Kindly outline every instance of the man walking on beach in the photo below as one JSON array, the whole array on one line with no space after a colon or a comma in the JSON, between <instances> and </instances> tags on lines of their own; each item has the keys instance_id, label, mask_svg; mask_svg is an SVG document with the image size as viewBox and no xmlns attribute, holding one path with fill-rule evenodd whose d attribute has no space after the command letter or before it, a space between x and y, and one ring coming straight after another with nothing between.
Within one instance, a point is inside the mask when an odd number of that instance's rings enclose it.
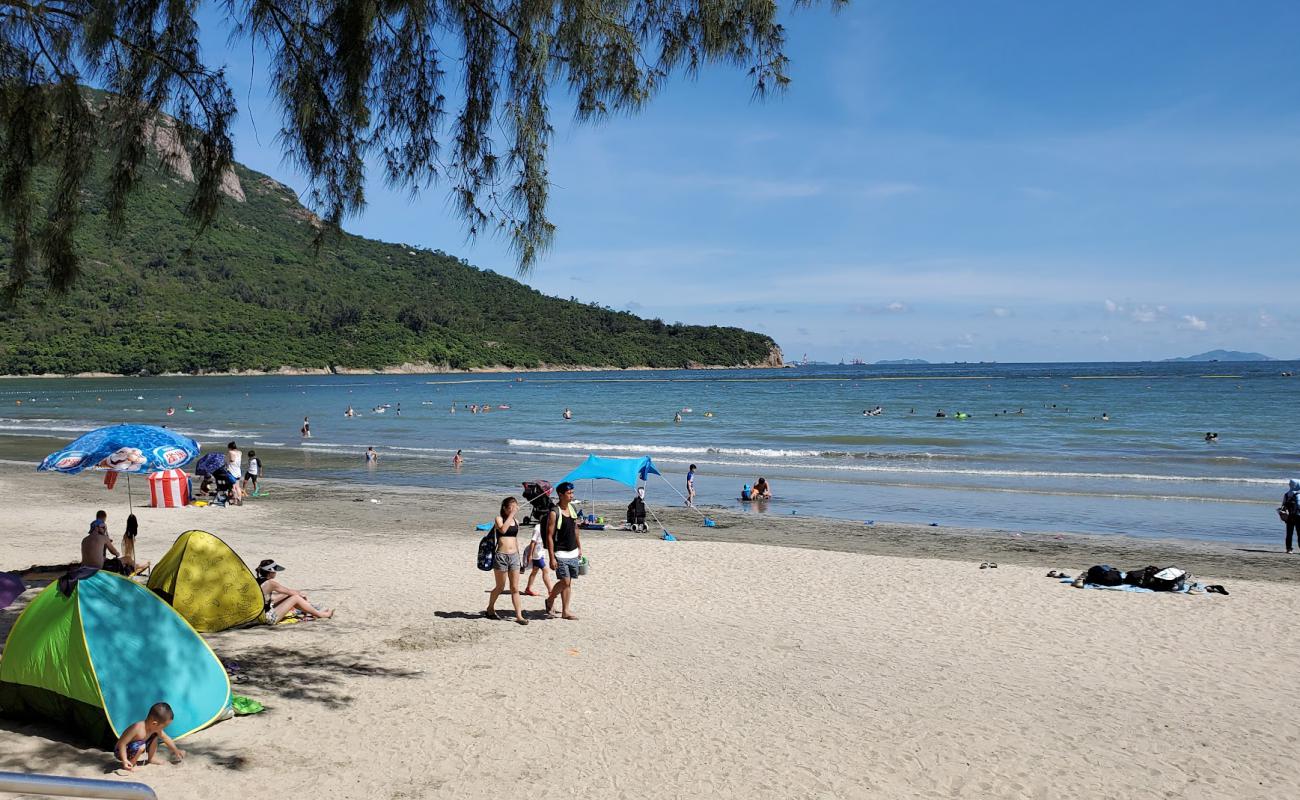
<instances>
[{"instance_id":1,"label":"man walking on beach","mask_svg":"<svg viewBox=\"0 0 1300 800\"><path fill-rule=\"evenodd\" d=\"M550 562L556 572L557 579L545 602L546 613L553 616L553 608L557 596L562 600L562 617L567 620L578 619L571 612L572 581L578 577L582 551L578 526L578 515L572 504L574 485L566 481L556 487L558 506L549 512L546 520L544 539Z\"/></svg>"}]
</instances>

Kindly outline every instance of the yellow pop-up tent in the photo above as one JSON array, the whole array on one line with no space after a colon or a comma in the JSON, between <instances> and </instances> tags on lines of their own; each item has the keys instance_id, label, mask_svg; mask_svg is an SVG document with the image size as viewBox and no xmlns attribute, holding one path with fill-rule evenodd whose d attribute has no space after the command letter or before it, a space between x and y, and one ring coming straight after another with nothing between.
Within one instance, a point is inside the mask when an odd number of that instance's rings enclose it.
<instances>
[{"instance_id":1,"label":"yellow pop-up tent","mask_svg":"<svg viewBox=\"0 0 1300 800\"><path fill-rule=\"evenodd\" d=\"M254 575L241 558L224 541L212 534L198 529L181 534L171 548L152 569L147 586L180 613L199 632L213 632L256 622L261 616L264 606L263 595Z\"/></svg>"}]
</instances>

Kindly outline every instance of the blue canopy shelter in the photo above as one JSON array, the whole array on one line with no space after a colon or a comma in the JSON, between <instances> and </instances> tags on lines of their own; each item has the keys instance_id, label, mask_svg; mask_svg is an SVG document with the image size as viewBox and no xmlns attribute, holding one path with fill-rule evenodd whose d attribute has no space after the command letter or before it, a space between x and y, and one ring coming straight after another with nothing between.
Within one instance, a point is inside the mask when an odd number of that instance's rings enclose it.
<instances>
[{"instance_id":1,"label":"blue canopy shelter","mask_svg":"<svg viewBox=\"0 0 1300 800\"><path fill-rule=\"evenodd\" d=\"M562 482L575 483L580 480L613 480L634 489L639 482L646 482L650 473L663 477L649 456L626 458L606 458L590 454L584 462L564 476ZM646 508L662 528L662 523L652 509ZM677 492L670 482L664 479L665 484ZM664 528L664 534L669 532Z\"/></svg>"},{"instance_id":2,"label":"blue canopy shelter","mask_svg":"<svg viewBox=\"0 0 1300 800\"><path fill-rule=\"evenodd\" d=\"M636 487L638 481L646 481L649 474L661 475L648 455L637 458L605 458L590 454L586 461L566 475L562 480L573 483L582 479L608 479L622 483L632 488Z\"/></svg>"}]
</instances>

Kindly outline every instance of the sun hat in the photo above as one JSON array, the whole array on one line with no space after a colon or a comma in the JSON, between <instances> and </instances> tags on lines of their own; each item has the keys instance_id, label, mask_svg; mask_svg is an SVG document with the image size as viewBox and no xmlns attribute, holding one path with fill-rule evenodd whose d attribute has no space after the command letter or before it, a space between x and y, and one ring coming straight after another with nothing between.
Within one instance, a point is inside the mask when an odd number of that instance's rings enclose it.
<instances>
[{"instance_id":1,"label":"sun hat","mask_svg":"<svg viewBox=\"0 0 1300 800\"><path fill-rule=\"evenodd\" d=\"M272 559L265 559L258 565L258 571L267 572L273 572L285 571L284 567L280 565Z\"/></svg>"}]
</instances>

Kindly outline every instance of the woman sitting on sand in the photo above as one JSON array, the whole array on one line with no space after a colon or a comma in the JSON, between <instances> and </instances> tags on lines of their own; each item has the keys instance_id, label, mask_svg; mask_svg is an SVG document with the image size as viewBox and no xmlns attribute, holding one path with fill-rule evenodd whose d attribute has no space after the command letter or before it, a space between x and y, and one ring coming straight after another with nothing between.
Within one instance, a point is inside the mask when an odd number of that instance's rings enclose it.
<instances>
[{"instance_id":1,"label":"woman sitting on sand","mask_svg":"<svg viewBox=\"0 0 1300 800\"><path fill-rule=\"evenodd\" d=\"M332 618L334 611L329 609L318 609L311 605L304 594L297 590L289 588L274 578L275 574L286 569L271 559L265 559L260 563L255 572L257 581L262 591L264 599L264 619L267 624L273 625L290 613L296 610L313 617L324 619Z\"/></svg>"},{"instance_id":2,"label":"woman sitting on sand","mask_svg":"<svg viewBox=\"0 0 1300 800\"><path fill-rule=\"evenodd\" d=\"M120 558L123 569L123 574L132 575L145 572L150 566L150 561L137 562L135 548L138 531L138 521L136 515L130 514L127 519L123 541L122 554Z\"/></svg>"},{"instance_id":3,"label":"woman sitting on sand","mask_svg":"<svg viewBox=\"0 0 1300 800\"><path fill-rule=\"evenodd\" d=\"M518 624L527 625L528 621L522 614L518 585L518 580L522 564L522 557L519 550L518 537L519 525L515 519L518 503L514 497L508 497L501 502L500 515L494 520L493 527L497 543L493 574L496 583L490 594L485 616L491 619L499 619L494 607L498 597L504 592L507 579L515 614L515 620Z\"/></svg>"}]
</instances>

